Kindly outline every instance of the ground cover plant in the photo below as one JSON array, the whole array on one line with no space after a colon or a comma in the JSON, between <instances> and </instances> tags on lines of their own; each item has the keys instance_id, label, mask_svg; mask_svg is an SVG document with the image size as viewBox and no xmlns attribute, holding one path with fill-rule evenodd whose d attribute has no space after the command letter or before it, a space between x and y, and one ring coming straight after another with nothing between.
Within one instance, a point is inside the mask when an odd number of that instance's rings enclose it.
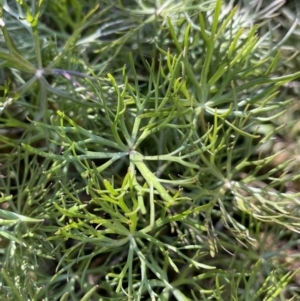
<instances>
[{"instance_id":1,"label":"ground cover plant","mask_svg":"<svg viewBox=\"0 0 300 301\"><path fill-rule=\"evenodd\" d=\"M0 300L248 300L296 300L300 299L298 270L299 220L299 182L297 145L299 105L298 31L297 2L273 1L172 1L98 1L2 0L1 5L0 75L1 95L0 119L1 175L0 239L1 261Z\"/></svg>"}]
</instances>

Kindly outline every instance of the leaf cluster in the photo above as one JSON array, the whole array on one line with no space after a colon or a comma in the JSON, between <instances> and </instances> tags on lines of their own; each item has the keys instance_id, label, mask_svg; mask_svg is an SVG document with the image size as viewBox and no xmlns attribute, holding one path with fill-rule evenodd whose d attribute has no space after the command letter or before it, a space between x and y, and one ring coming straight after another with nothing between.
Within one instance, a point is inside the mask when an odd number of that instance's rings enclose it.
<instances>
[{"instance_id":1,"label":"leaf cluster","mask_svg":"<svg viewBox=\"0 0 300 301\"><path fill-rule=\"evenodd\" d=\"M0 14L1 39L0 62L2 68L1 99L1 200L0 216L2 297L6 300L237 300L281 300L288 297L294 287L289 286L298 271L289 269L286 263L279 264L283 250L277 246L288 239L287 248L295 245L294 233L299 232L299 193L288 191L288 184L298 181L300 175L289 172L292 160L287 160L274 167L274 161L282 152L269 152L270 144L285 128L277 121L284 116L292 101L281 94L285 86L299 77L300 73L295 71L282 75L281 50L284 39L271 47L265 47L273 39L270 32L262 33L266 25L258 11L220 1L119 1L113 6L110 1L55 1L5 1ZM278 1L265 7L269 17L278 12L282 4Z\"/></svg>"}]
</instances>

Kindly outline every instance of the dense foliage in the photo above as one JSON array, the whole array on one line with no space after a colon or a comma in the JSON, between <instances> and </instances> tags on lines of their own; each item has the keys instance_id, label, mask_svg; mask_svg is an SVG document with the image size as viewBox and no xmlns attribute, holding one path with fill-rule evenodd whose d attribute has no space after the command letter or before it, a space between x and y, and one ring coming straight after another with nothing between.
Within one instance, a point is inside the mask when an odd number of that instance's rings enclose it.
<instances>
[{"instance_id":1,"label":"dense foliage","mask_svg":"<svg viewBox=\"0 0 300 301\"><path fill-rule=\"evenodd\" d=\"M293 297L300 298L298 269L299 219L299 158L297 154L299 78L298 32L297 4L280 1L209 1L189 0L137 1L27 0L4 0L1 5L0 70L1 99L0 116L1 157L0 200L1 300L215 300L287 300Z\"/></svg>"}]
</instances>

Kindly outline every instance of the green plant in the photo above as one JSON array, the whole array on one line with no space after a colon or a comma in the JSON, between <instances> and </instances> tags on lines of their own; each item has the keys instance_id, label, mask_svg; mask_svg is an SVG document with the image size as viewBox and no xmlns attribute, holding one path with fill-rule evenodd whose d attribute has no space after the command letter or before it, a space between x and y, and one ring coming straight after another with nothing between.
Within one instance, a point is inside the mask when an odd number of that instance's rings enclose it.
<instances>
[{"instance_id":1,"label":"green plant","mask_svg":"<svg viewBox=\"0 0 300 301\"><path fill-rule=\"evenodd\" d=\"M190 300L279 300L287 295L286 288L296 273L275 264L280 251L268 258L266 244L259 246L261 232L268 234L270 223L278 236L299 231L297 211L299 193L286 192L286 183L297 181L300 175L287 172L291 159L272 167L273 160L279 153L269 154L268 148L276 134L284 129L275 123L292 102L279 96L281 87L300 76L299 72L281 76L279 71L281 44L265 47L270 38L267 33L260 37L257 33L264 23L242 28L250 14L247 10L217 1L166 1L162 3L121 1L113 7L108 0L99 7L93 1L87 5L78 0L67 2L33 1L30 6L23 1L5 1L2 7L8 20L0 22L6 49L0 52L1 65L10 78L3 83L1 128L19 130L17 137L6 135L1 139L4 151L2 155L7 161L3 166L1 213L3 220L0 234L4 237L2 270L3 294L7 300ZM20 24L28 30L31 43L13 35L6 24ZM18 16L13 8L15 4L24 14L18 21L9 18ZM266 8L279 10L280 5L271 4ZM51 31L57 33L57 40L48 36ZM253 13L253 20L258 21L259 14Z\"/></svg>"}]
</instances>

